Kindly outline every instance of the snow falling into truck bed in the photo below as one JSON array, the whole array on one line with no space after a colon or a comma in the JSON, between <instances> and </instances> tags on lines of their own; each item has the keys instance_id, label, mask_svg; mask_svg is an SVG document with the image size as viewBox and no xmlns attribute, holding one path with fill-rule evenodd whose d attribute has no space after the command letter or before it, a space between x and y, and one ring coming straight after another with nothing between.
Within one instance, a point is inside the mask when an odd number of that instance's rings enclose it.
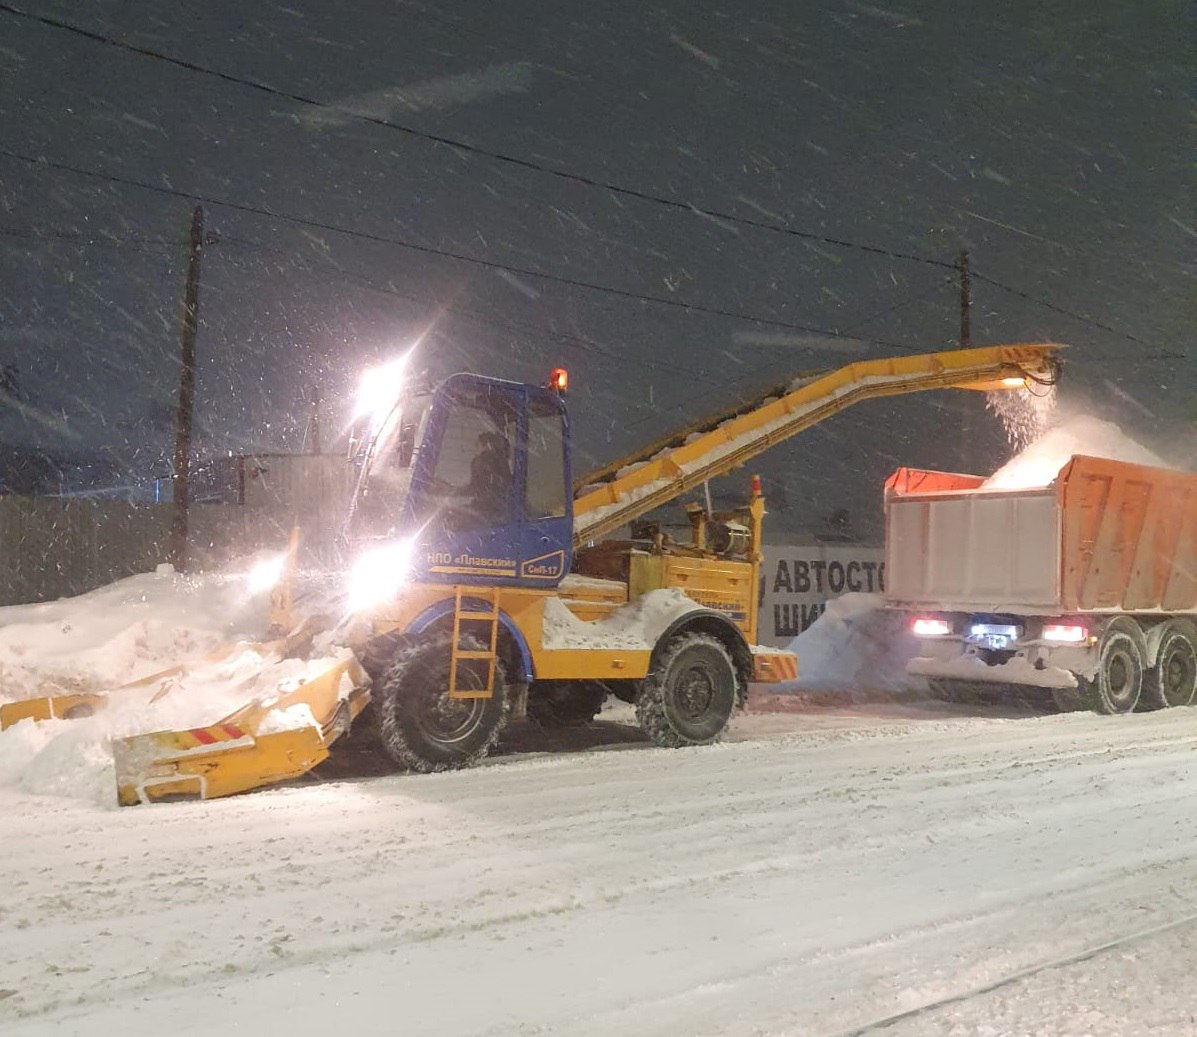
<instances>
[{"instance_id":1,"label":"snow falling into truck bed","mask_svg":"<svg viewBox=\"0 0 1197 1037\"><path fill-rule=\"evenodd\" d=\"M1166 462L1151 451L1130 439L1116 424L1083 415L1068 419L1053 427L991 476L984 484L986 488L1005 489L1031 488L1049 485L1072 456L1085 455L1138 464L1166 467Z\"/></svg>"},{"instance_id":2,"label":"snow falling into truck bed","mask_svg":"<svg viewBox=\"0 0 1197 1037\"><path fill-rule=\"evenodd\" d=\"M1013 448L1023 450L1043 435L1054 417L1056 402L1056 387L1052 386L1037 387L1034 391L1027 389L990 392L986 394L986 408L994 413L1002 423L1008 441Z\"/></svg>"}]
</instances>

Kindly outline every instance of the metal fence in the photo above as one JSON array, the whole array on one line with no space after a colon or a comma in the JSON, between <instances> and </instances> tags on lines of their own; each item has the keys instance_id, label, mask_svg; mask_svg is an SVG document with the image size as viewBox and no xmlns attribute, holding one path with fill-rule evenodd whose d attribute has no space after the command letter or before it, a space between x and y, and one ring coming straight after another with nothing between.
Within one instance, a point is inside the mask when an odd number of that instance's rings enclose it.
<instances>
[{"instance_id":1,"label":"metal fence","mask_svg":"<svg viewBox=\"0 0 1197 1037\"><path fill-rule=\"evenodd\" d=\"M0 605L42 601L82 593L120 578L153 569L169 559L170 504L137 505L118 501L14 497L0 498ZM262 548L285 548L294 516L274 509L227 504L194 505L189 511L189 569L202 571L226 566L231 560ZM317 521L304 526L307 561L323 560L332 534Z\"/></svg>"},{"instance_id":2,"label":"metal fence","mask_svg":"<svg viewBox=\"0 0 1197 1037\"><path fill-rule=\"evenodd\" d=\"M0 605L42 601L82 593L128 575L150 571L170 558L171 503L143 504L94 499L9 497L0 497ZM323 567L336 563L336 540L344 521L355 470L347 458L328 455L249 455L224 459L212 468L220 478L212 486L198 487L219 503L195 503L189 508L188 569L200 571L226 567L232 560L263 548L285 549L293 525L301 527L301 565Z\"/></svg>"}]
</instances>

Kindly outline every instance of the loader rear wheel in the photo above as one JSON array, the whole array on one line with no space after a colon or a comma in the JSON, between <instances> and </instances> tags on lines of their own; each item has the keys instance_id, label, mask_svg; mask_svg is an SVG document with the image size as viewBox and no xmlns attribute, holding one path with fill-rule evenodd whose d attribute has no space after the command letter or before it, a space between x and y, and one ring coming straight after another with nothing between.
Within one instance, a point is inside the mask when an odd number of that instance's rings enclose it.
<instances>
[{"instance_id":1,"label":"loader rear wheel","mask_svg":"<svg viewBox=\"0 0 1197 1037\"><path fill-rule=\"evenodd\" d=\"M1135 621L1127 617L1119 617L1111 622L1105 631L1101 640L1097 678L1095 684L1095 705L1098 712L1108 714L1119 714L1132 712L1140 702L1144 688L1146 644L1142 631Z\"/></svg>"},{"instance_id":2,"label":"loader rear wheel","mask_svg":"<svg viewBox=\"0 0 1197 1037\"><path fill-rule=\"evenodd\" d=\"M607 687L595 681L545 681L536 683L530 690L527 705L527 716L543 728L557 728L582 726L592 721L600 712L607 694Z\"/></svg>"},{"instance_id":3,"label":"loader rear wheel","mask_svg":"<svg viewBox=\"0 0 1197 1037\"><path fill-rule=\"evenodd\" d=\"M449 696L452 634L440 633L400 649L383 677L379 696L376 702L380 742L385 752L399 764L421 774L467 767L484 757L496 742L508 718L510 708L506 676L501 659L496 661L493 694L487 698L463 699ZM480 689L485 687L485 663L459 660L457 679L459 688ZM480 650L484 647L473 638L462 635L458 646L463 650Z\"/></svg>"},{"instance_id":4,"label":"loader rear wheel","mask_svg":"<svg viewBox=\"0 0 1197 1037\"><path fill-rule=\"evenodd\" d=\"M717 638L701 633L683 633L664 645L649 674L643 682L635 701L637 718L643 730L656 745L669 748L709 744L719 741L737 704L738 686L736 670L728 649Z\"/></svg>"},{"instance_id":5,"label":"loader rear wheel","mask_svg":"<svg viewBox=\"0 0 1197 1037\"><path fill-rule=\"evenodd\" d=\"M1159 645L1156 662L1146 673L1144 683L1144 698L1151 707L1162 708L1191 705L1197 697L1197 627L1185 620L1173 620L1166 623Z\"/></svg>"}]
</instances>

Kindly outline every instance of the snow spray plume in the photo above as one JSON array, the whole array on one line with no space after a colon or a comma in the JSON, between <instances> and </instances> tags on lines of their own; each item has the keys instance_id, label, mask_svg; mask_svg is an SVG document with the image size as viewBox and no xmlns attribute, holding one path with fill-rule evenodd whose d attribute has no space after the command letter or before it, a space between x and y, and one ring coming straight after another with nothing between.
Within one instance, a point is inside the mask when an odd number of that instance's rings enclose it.
<instances>
[{"instance_id":1,"label":"snow spray plume","mask_svg":"<svg viewBox=\"0 0 1197 1037\"><path fill-rule=\"evenodd\" d=\"M996 391L986 394L986 408L996 414L1005 429L1008 442L1015 451L1021 451L1043 435L1051 421L1056 405L1056 390L1054 385L1036 386L1034 391L1028 389Z\"/></svg>"}]
</instances>

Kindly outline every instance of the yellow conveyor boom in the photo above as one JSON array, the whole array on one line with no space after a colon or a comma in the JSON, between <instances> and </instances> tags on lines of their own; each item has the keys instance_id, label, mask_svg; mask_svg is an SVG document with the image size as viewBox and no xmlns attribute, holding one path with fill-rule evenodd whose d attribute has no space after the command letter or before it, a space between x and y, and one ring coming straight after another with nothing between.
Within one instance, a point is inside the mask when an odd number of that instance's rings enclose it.
<instances>
[{"instance_id":1,"label":"yellow conveyor boom","mask_svg":"<svg viewBox=\"0 0 1197 1037\"><path fill-rule=\"evenodd\" d=\"M575 495L574 549L609 534L709 480L741 466L777 444L862 400L947 388L991 391L1054 383L1057 376L1059 343L993 346L857 362L827 373L800 378L786 387L690 427L592 473Z\"/></svg>"}]
</instances>

